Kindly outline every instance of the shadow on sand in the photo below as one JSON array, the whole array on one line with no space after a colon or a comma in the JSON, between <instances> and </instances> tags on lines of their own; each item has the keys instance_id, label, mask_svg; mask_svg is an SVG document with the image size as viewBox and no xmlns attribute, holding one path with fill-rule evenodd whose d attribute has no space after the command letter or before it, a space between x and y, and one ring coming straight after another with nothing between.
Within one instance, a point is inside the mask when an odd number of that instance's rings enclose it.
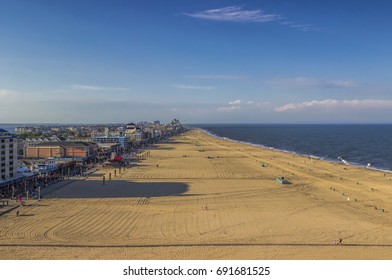
<instances>
[{"instance_id":1,"label":"shadow on sand","mask_svg":"<svg viewBox=\"0 0 392 280\"><path fill-rule=\"evenodd\" d=\"M162 146L158 147L154 147L150 149L151 151L158 150L174 150L174 148L169 146Z\"/></svg>"},{"instance_id":2,"label":"shadow on sand","mask_svg":"<svg viewBox=\"0 0 392 280\"><path fill-rule=\"evenodd\" d=\"M45 194L43 198L116 198L139 197L152 197L175 196L192 196L197 194L186 194L189 188L189 187L186 183L174 182L133 182L122 180L106 181L104 186L101 180L86 180L84 181L77 181L60 188L54 190Z\"/></svg>"}]
</instances>

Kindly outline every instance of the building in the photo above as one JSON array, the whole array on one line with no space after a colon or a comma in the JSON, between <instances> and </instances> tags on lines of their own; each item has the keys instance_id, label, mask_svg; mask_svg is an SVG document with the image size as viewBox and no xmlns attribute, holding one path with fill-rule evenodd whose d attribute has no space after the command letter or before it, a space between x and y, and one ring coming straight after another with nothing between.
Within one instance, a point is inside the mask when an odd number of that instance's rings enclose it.
<instances>
[{"instance_id":1,"label":"building","mask_svg":"<svg viewBox=\"0 0 392 280\"><path fill-rule=\"evenodd\" d=\"M130 123L126 125L125 136L127 136L130 140L131 142L136 143L136 144L141 142L142 140L142 131L141 127L134 124L134 123Z\"/></svg>"},{"instance_id":2,"label":"building","mask_svg":"<svg viewBox=\"0 0 392 280\"><path fill-rule=\"evenodd\" d=\"M69 158L81 160L84 160L95 156L97 149L97 145L93 143L81 142L51 142L47 143L42 143L32 147L25 147L25 157L28 158L38 159L39 158Z\"/></svg>"},{"instance_id":3,"label":"building","mask_svg":"<svg viewBox=\"0 0 392 280\"><path fill-rule=\"evenodd\" d=\"M125 134L126 132L126 134L130 134L134 133L137 129L137 126L133 123L128 123L126 126Z\"/></svg>"},{"instance_id":4,"label":"building","mask_svg":"<svg viewBox=\"0 0 392 280\"><path fill-rule=\"evenodd\" d=\"M123 147L128 147L130 141L129 137L117 135L112 135L108 134L110 135L97 135L92 137L92 141L96 143L101 143L101 144L105 143L115 144L119 144Z\"/></svg>"},{"instance_id":5,"label":"building","mask_svg":"<svg viewBox=\"0 0 392 280\"><path fill-rule=\"evenodd\" d=\"M19 134L26 133L34 133L38 131L39 130L35 127L17 127L14 129L15 133Z\"/></svg>"},{"instance_id":6,"label":"building","mask_svg":"<svg viewBox=\"0 0 392 280\"><path fill-rule=\"evenodd\" d=\"M9 180L15 177L17 172L17 155L18 157L17 149L18 143L17 138L6 130L0 129L0 182Z\"/></svg>"}]
</instances>

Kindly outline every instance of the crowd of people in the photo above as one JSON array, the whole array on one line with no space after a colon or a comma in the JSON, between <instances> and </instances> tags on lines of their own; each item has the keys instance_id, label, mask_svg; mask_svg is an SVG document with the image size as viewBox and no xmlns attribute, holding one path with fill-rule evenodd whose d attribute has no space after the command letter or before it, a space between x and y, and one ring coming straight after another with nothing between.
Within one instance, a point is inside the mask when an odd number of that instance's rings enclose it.
<instances>
[{"instance_id":1,"label":"crowd of people","mask_svg":"<svg viewBox=\"0 0 392 280\"><path fill-rule=\"evenodd\" d=\"M70 177L77 176L82 176L84 172L86 172L90 165L86 163L79 164L74 161L72 161L66 164L59 165L57 169L52 171L33 174L30 176L16 179L1 187L0 192L0 197L10 199L16 199L20 201L23 198L40 198L41 194L41 189L46 188L52 184L56 183Z\"/></svg>"}]
</instances>

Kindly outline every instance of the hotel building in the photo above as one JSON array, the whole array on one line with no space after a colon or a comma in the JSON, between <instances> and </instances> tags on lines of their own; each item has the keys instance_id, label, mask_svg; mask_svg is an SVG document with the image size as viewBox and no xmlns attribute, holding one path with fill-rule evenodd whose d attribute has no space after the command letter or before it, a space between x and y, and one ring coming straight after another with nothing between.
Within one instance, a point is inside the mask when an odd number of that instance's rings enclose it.
<instances>
[{"instance_id":1,"label":"hotel building","mask_svg":"<svg viewBox=\"0 0 392 280\"><path fill-rule=\"evenodd\" d=\"M0 183L6 181L15 177L17 172L17 147L18 145L17 138L6 130L0 129Z\"/></svg>"},{"instance_id":2,"label":"hotel building","mask_svg":"<svg viewBox=\"0 0 392 280\"><path fill-rule=\"evenodd\" d=\"M81 142L51 142L47 143L42 143L35 146L25 148L25 157L33 159L46 158L70 158L80 160L85 160L92 157L96 154L97 149L97 145L93 143Z\"/></svg>"}]
</instances>

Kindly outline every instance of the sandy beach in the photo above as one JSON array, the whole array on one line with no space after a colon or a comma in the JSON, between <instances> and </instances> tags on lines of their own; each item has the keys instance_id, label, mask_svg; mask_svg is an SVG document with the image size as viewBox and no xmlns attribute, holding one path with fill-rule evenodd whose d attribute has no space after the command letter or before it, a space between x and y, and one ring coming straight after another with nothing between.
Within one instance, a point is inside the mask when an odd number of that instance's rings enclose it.
<instances>
[{"instance_id":1,"label":"sandy beach","mask_svg":"<svg viewBox=\"0 0 392 280\"><path fill-rule=\"evenodd\" d=\"M19 208L21 215L17 217L14 210L0 215L0 259L344 259L392 259L392 174L295 155L210 137L199 130L191 130L164 143L148 149L150 156L114 176L114 168L101 168L86 179L57 186L40 201L32 201L31 205ZM282 176L291 184L281 184L274 179ZM107 177L106 184L102 184L102 175ZM335 245L341 237L343 245ZM112 173L112 180L108 181L109 173Z\"/></svg>"}]
</instances>

